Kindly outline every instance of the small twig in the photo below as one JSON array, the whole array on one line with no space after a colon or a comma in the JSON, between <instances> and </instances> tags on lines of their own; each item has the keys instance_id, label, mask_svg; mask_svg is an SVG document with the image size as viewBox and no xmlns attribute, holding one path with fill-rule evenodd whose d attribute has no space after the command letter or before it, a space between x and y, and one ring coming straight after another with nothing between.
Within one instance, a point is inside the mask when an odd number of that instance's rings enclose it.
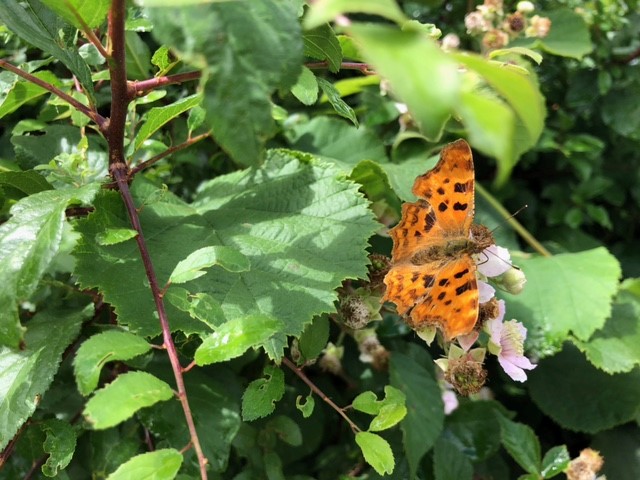
<instances>
[{"instance_id":1,"label":"small twig","mask_svg":"<svg viewBox=\"0 0 640 480\"><path fill-rule=\"evenodd\" d=\"M0 58L0 67L1 67L19 76L32 83L37 85L55 95L68 103L78 111L86 116L96 123L101 130L107 125L109 120L99 114L94 110L88 107L53 85L31 74L26 72L12 64Z\"/></svg>"},{"instance_id":2,"label":"small twig","mask_svg":"<svg viewBox=\"0 0 640 480\"><path fill-rule=\"evenodd\" d=\"M376 73L370 66L369 64L356 62L342 62L340 66L340 70L357 70L366 75L372 75ZM321 62L315 62L305 63L305 67L312 69L326 69L329 67L329 63L326 60Z\"/></svg>"},{"instance_id":3,"label":"small twig","mask_svg":"<svg viewBox=\"0 0 640 480\"><path fill-rule=\"evenodd\" d=\"M190 364L183 368L182 367L182 372L185 373L189 371L197 365L195 361L195 360L190 363Z\"/></svg>"},{"instance_id":4,"label":"small twig","mask_svg":"<svg viewBox=\"0 0 640 480\"><path fill-rule=\"evenodd\" d=\"M476 183L476 189L481 196L501 215L532 248L542 255L550 258L552 255L535 237L506 210L493 196L478 183Z\"/></svg>"},{"instance_id":5,"label":"small twig","mask_svg":"<svg viewBox=\"0 0 640 480\"><path fill-rule=\"evenodd\" d=\"M350 426L353 432L356 433L361 432L361 429L345 414L344 410L338 406L321 390L307 377L300 367L298 367L286 357L282 359L282 363L288 367L294 373L305 383L310 387L313 392L334 409L337 413L341 415Z\"/></svg>"},{"instance_id":6,"label":"small twig","mask_svg":"<svg viewBox=\"0 0 640 480\"><path fill-rule=\"evenodd\" d=\"M207 132L188 139L184 142L178 145L170 147L166 150L155 156L147 160L132 168L129 172L129 178L131 178L140 171L151 166L159 161L164 158L176 152L184 149L206 138L210 137L210 133Z\"/></svg>"},{"instance_id":7,"label":"small twig","mask_svg":"<svg viewBox=\"0 0 640 480\"><path fill-rule=\"evenodd\" d=\"M178 74L158 77L140 81L132 81L128 82L128 91L130 100L145 94L149 91L165 85L178 84L188 81L198 80L202 75L200 71L194 71Z\"/></svg>"},{"instance_id":8,"label":"small twig","mask_svg":"<svg viewBox=\"0 0 640 480\"><path fill-rule=\"evenodd\" d=\"M103 58L108 59L109 55L105 48L95 34L87 24L74 6L68 0L64 0L64 2L67 7L72 13L81 26L81 30L85 36L97 49L103 57Z\"/></svg>"}]
</instances>

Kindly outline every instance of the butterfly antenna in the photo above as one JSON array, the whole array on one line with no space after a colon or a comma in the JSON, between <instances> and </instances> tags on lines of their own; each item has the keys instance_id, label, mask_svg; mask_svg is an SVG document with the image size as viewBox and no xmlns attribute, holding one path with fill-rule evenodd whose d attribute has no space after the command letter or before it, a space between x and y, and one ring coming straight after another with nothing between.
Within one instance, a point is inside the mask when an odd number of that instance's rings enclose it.
<instances>
[{"instance_id":1,"label":"butterfly antenna","mask_svg":"<svg viewBox=\"0 0 640 480\"><path fill-rule=\"evenodd\" d=\"M505 218L505 221L515 217L517 215L525 209L529 207L527 206L529 205L525 204L516 211L510 215L511 216ZM495 232L496 230L502 226L502 224L500 224L495 227L495 228L491 230L491 233Z\"/></svg>"}]
</instances>

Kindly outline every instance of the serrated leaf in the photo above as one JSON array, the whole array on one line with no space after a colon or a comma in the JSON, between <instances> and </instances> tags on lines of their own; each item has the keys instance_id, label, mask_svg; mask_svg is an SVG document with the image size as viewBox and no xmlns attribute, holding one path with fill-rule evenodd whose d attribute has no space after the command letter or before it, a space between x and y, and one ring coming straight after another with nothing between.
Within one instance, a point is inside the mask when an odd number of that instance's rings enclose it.
<instances>
[{"instance_id":1,"label":"serrated leaf","mask_svg":"<svg viewBox=\"0 0 640 480\"><path fill-rule=\"evenodd\" d=\"M0 96L0 118L14 112L24 105L43 95L50 93L40 86L28 81L21 79L16 79L11 88ZM52 73L48 71L32 73L35 77L46 82L59 87L60 83L56 76Z\"/></svg>"},{"instance_id":2,"label":"serrated leaf","mask_svg":"<svg viewBox=\"0 0 640 480\"><path fill-rule=\"evenodd\" d=\"M313 320L304 330L300 336L298 343L300 351L305 360L311 360L318 357L326 346L329 338L330 330L329 319L325 316L316 316Z\"/></svg>"},{"instance_id":3,"label":"serrated leaf","mask_svg":"<svg viewBox=\"0 0 640 480\"><path fill-rule=\"evenodd\" d=\"M265 343L282 328L282 321L264 315L256 314L230 320L221 325L214 333L205 338L196 351L194 357L196 364L201 365L226 361L241 355L250 348L261 346Z\"/></svg>"},{"instance_id":4,"label":"serrated leaf","mask_svg":"<svg viewBox=\"0 0 640 480\"><path fill-rule=\"evenodd\" d=\"M473 466L470 460L465 454L461 452L457 445L442 437L435 443L434 450L433 466L435 480L471 480L473 477Z\"/></svg>"},{"instance_id":5,"label":"serrated leaf","mask_svg":"<svg viewBox=\"0 0 640 480\"><path fill-rule=\"evenodd\" d=\"M565 471L569 464L571 458L565 445L561 445L549 449L544 456L542 462L542 468L540 472L545 479L553 477Z\"/></svg>"},{"instance_id":6,"label":"serrated leaf","mask_svg":"<svg viewBox=\"0 0 640 480\"><path fill-rule=\"evenodd\" d=\"M264 159L264 142L276 133L276 127L271 113L272 107L270 96L276 89L289 89L297 79L301 66L303 44L295 5L289 2L277 2L273 0L257 0L249 2L227 2L148 10L154 23L153 35L163 43L171 45L182 54L183 60L205 71L211 77L204 89L203 107L207 112L206 118L216 142L240 165L257 165Z\"/></svg>"},{"instance_id":7,"label":"serrated leaf","mask_svg":"<svg viewBox=\"0 0 640 480\"><path fill-rule=\"evenodd\" d=\"M20 192L21 196L26 196L43 191L53 189L53 186L50 185L42 175L33 170L29 170L25 171L15 171L0 172L0 186L4 189L14 189L19 192Z\"/></svg>"},{"instance_id":8,"label":"serrated leaf","mask_svg":"<svg viewBox=\"0 0 640 480\"><path fill-rule=\"evenodd\" d=\"M86 25L91 28L96 28L106 19L108 10L111 5L110 0L41 0L45 4L68 22L77 28L82 30L82 25L77 19L76 15L80 16Z\"/></svg>"},{"instance_id":9,"label":"serrated leaf","mask_svg":"<svg viewBox=\"0 0 640 480\"><path fill-rule=\"evenodd\" d=\"M358 432L355 438L356 442L360 448L366 461L370 464L379 475L383 475L392 473L395 467L395 463L392 450L388 442L378 435L368 432Z\"/></svg>"},{"instance_id":10,"label":"serrated leaf","mask_svg":"<svg viewBox=\"0 0 640 480\"><path fill-rule=\"evenodd\" d=\"M523 322L533 333L544 332L544 342L540 347L542 355L553 353L569 336L569 331L580 340L585 341L597 330L603 327L611 311L611 300L617 289L621 272L619 263L604 247L577 253L558 254L552 257L540 257L527 259L517 262L527 277L527 285L522 293L509 302L509 315Z\"/></svg>"},{"instance_id":11,"label":"serrated leaf","mask_svg":"<svg viewBox=\"0 0 640 480\"><path fill-rule=\"evenodd\" d=\"M0 347L0 433L0 450L4 448L25 421L31 417L41 398L48 389L58 369L63 353L79 333L82 321L88 315L82 310L59 310L54 312L45 310L35 315L29 322L29 327L24 339L25 349L18 351L5 347Z\"/></svg>"},{"instance_id":12,"label":"serrated leaf","mask_svg":"<svg viewBox=\"0 0 640 480\"><path fill-rule=\"evenodd\" d=\"M291 88L291 92L299 101L305 105L312 105L318 100L318 92L319 86L316 78L312 71L306 67L303 67L302 71L295 85Z\"/></svg>"},{"instance_id":13,"label":"serrated leaf","mask_svg":"<svg viewBox=\"0 0 640 480\"><path fill-rule=\"evenodd\" d=\"M160 449L152 452L137 455L121 465L118 469L107 477L107 480L128 480L132 479L141 480L171 480L175 478L183 460L182 454L178 451L174 449Z\"/></svg>"},{"instance_id":14,"label":"serrated leaf","mask_svg":"<svg viewBox=\"0 0 640 480\"><path fill-rule=\"evenodd\" d=\"M610 374L628 372L640 365L640 328L638 328L638 318L640 318L640 301L630 295L621 294L613 307L610 318L606 322L603 328L596 332L588 341L573 341L576 345L586 356L591 363L598 368Z\"/></svg>"},{"instance_id":15,"label":"serrated leaf","mask_svg":"<svg viewBox=\"0 0 640 480\"><path fill-rule=\"evenodd\" d=\"M406 405L408 413L400 425L403 435L403 444L412 477L414 476L420 462L425 453L434 445L443 427L444 415L444 407L439 386L431 374L424 366L405 354L396 351L390 358L390 383L406 395Z\"/></svg>"},{"instance_id":16,"label":"serrated leaf","mask_svg":"<svg viewBox=\"0 0 640 480\"><path fill-rule=\"evenodd\" d=\"M406 18L402 11L394 0L323 0L318 2L314 2L304 20L305 28L310 29L331 21L339 15L346 13L363 13L381 16L399 24L405 23Z\"/></svg>"},{"instance_id":17,"label":"serrated leaf","mask_svg":"<svg viewBox=\"0 0 640 480\"><path fill-rule=\"evenodd\" d=\"M0 270L3 276L0 291L0 326L0 345L8 345L17 347L22 335L22 328L19 321L17 307L20 300L27 299L34 292L41 277L60 248L65 220L65 210L69 204L89 203L99 188L97 183L78 188L61 190L46 190L21 199L10 210L11 218L0 226Z\"/></svg>"},{"instance_id":18,"label":"serrated leaf","mask_svg":"<svg viewBox=\"0 0 640 480\"><path fill-rule=\"evenodd\" d=\"M100 232L96 237L97 243L101 245L113 245L119 243L124 242L137 236L138 232L134 229L128 228L107 228L104 232Z\"/></svg>"},{"instance_id":19,"label":"serrated leaf","mask_svg":"<svg viewBox=\"0 0 640 480\"><path fill-rule=\"evenodd\" d=\"M540 361L536 369L528 373L529 378L528 383L531 397L541 410L563 427L571 430L592 433L599 432L630 421L637 415L640 395L640 370L636 368L629 373L609 375L597 369L588 362L575 347L565 344L563 351L553 356Z\"/></svg>"},{"instance_id":20,"label":"serrated leaf","mask_svg":"<svg viewBox=\"0 0 640 480\"><path fill-rule=\"evenodd\" d=\"M537 474L540 472L541 464L541 458L540 443L533 430L526 425L511 421L499 413L497 417L500 424L502 444L516 462L528 473Z\"/></svg>"},{"instance_id":21,"label":"serrated leaf","mask_svg":"<svg viewBox=\"0 0 640 480\"><path fill-rule=\"evenodd\" d=\"M270 365L264 368L263 378L252 381L248 386L243 396L242 403L242 415L244 421L252 421L270 415L275 409L275 403L279 401L284 395L284 373L277 367Z\"/></svg>"},{"instance_id":22,"label":"serrated leaf","mask_svg":"<svg viewBox=\"0 0 640 480\"><path fill-rule=\"evenodd\" d=\"M145 116L145 120L136 135L133 145L132 153L138 150L146 140L166 124L183 113L199 105L202 100L201 94L195 94L177 101L169 105L161 107L153 107Z\"/></svg>"},{"instance_id":23,"label":"serrated leaf","mask_svg":"<svg viewBox=\"0 0 640 480\"><path fill-rule=\"evenodd\" d=\"M348 119L357 127L359 124L354 110L340 97L340 93L333 84L322 78L316 78L317 82L329 102L338 115Z\"/></svg>"},{"instance_id":24,"label":"serrated leaf","mask_svg":"<svg viewBox=\"0 0 640 480\"><path fill-rule=\"evenodd\" d=\"M92 392L97 387L101 369L108 362L120 360L129 360L150 350L152 346L143 338L128 332L112 330L94 335L82 343L74 359L74 372L79 391L85 396Z\"/></svg>"},{"instance_id":25,"label":"serrated leaf","mask_svg":"<svg viewBox=\"0 0 640 480\"><path fill-rule=\"evenodd\" d=\"M464 452L471 462L484 461L500 449L500 427L496 415L500 412L498 403L491 401L474 401L460 404L447 418L446 424L447 438L455 437L455 442Z\"/></svg>"},{"instance_id":26,"label":"serrated leaf","mask_svg":"<svg viewBox=\"0 0 640 480\"><path fill-rule=\"evenodd\" d=\"M359 394L353 401L351 406L356 410L372 415L376 415L380 410L383 402L378 401L377 397L374 392L370 391L366 391Z\"/></svg>"},{"instance_id":27,"label":"serrated leaf","mask_svg":"<svg viewBox=\"0 0 640 480\"><path fill-rule=\"evenodd\" d=\"M143 371L132 371L120 375L112 382L103 388L97 391L87 403L83 412L86 419L96 429L103 429L112 427L131 417L136 411L162 401L166 401L173 397L173 391L169 385L155 376Z\"/></svg>"},{"instance_id":28,"label":"serrated leaf","mask_svg":"<svg viewBox=\"0 0 640 480\"><path fill-rule=\"evenodd\" d=\"M434 41L415 31L401 31L387 26L368 24L360 24L351 26L351 31L366 61L372 64L380 75L388 80L395 95L408 106L413 118L418 124L423 134L430 140L435 141L439 139L444 127L458 101L460 82L457 62L445 54ZM415 58L420 58L421 62L416 62Z\"/></svg>"},{"instance_id":29,"label":"serrated leaf","mask_svg":"<svg viewBox=\"0 0 640 480\"><path fill-rule=\"evenodd\" d=\"M29 0L22 2L15 0L3 0L0 4L0 22L4 23L8 28L28 43L51 55L60 61L76 76L88 95L93 101L93 85L90 70L78 52L74 43L75 39L66 22L47 8L38 0ZM64 38L61 38L61 33L64 33ZM101 0L103 4L105 0Z\"/></svg>"},{"instance_id":30,"label":"serrated leaf","mask_svg":"<svg viewBox=\"0 0 640 480\"><path fill-rule=\"evenodd\" d=\"M204 269L214 265L218 265L231 272L242 272L250 270L250 263L249 259L237 250L231 247L217 245L199 249L190 254L187 258L178 263L170 276L169 281L174 284L184 283L200 277L206 273Z\"/></svg>"},{"instance_id":31,"label":"serrated leaf","mask_svg":"<svg viewBox=\"0 0 640 480\"><path fill-rule=\"evenodd\" d=\"M407 409L404 404L392 403L381 406L382 407L376 416L371 422L368 430L372 432L385 430L394 426L407 416Z\"/></svg>"},{"instance_id":32,"label":"serrated leaf","mask_svg":"<svg viewBox=\"0 0 640 480\"><path fill-rule=\"evenodd\" d=\"M256 314L280 319L285 326L265 347L273 358L281 357L287 335L298 336L315 316L335 310L336 288L347 278L364 277L367 273L367 242L370 235L379 228L356 184L348 181L339 169L306 156L283 151L272 151L266 166L221 176L202 185L192 205L187 205L167 191L153 203L147 202L140 213L142 226L158 278L168 278L177 263L199 248L214 245L232 246L251 260L251 271L235 273L219 268L215 275L206 275L189 283L189 291L209 294L220 305L227 319ZM97 245L94 236L108 225L112 228L128 227L128 219L119 196L112 192L102 192L94 202L95 212L78 222L77 230L83 235L74 252L77 260L75 272L82 288L98 288L107 302L114 306L120 322L126 323L131 331L143 336L154 336L160 333L159 323L154 317L155 307L136 245L132 242L108 246ZM166 301L166 307L172 329L206 336L211 329ZM137 206L160 190L137 176L131 187Z\"/></svg>"},{"instance_id":33,"label":"serrated leaf","mask_svg":"<svg viewBox=\"0 0 640 480\"><path fill-rule=\"evenodd\" d=\"M311 30L306 31L303 35L304 47L304 54L309 57L327 62L328 67L330 71L335 73L339 71L342 59L342 52L340 44L333 30L328 24L323 24Z\"/></svg>"},{"instance_id":34,"label":"serrated leaf","mask_svg":"<svg viewBox=\"0 0 640 480\"><path fill-rule=\"evenodd\" d=\"M44 475L48 477L55 477L59 471L67 467L73 456L76 445L76 434L72 426L67 422L56 419L48 419L41 424L41 428L46 435L46 439L43 445L43 450L49 455L46 461L41 468Z\"/></svg>"},{"instance_id":35,"label":"serrated leaf","mask_svg":"<svg viewBox=\"0 0 640 480\"><path fill-rule=\"evenodd\" d=\"M315 405L315 400L312 394L307 395L309 396L304 397L304 403L303 400L303 396L299 394L296 398L296 407L302 414L303 418L309 418L313 413Z\"/></svg>"}]
</instances>

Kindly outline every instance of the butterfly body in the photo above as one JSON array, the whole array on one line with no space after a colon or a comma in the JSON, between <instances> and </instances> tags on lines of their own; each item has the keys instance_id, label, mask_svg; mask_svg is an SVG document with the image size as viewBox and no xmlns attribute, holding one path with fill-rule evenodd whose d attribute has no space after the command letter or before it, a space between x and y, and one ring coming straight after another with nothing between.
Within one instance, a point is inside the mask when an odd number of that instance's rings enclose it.
<instances>
[{"instance_id":1,"label":"butterfly body","mask_svg":"<svg viewBox=\"0 0 640 480\"><path fill-rule=\"evenodd\" d=\"M399 314L405 315L409 324L414 328L419 329L433 325L440 328L447 339L468 333L473 329L478 318L479 298L476 276L476 265L471 255L480 252L494 242L488 228L478 225L472 225L474 214L474 172L471 151L465 140L459 140L444 147L438 164L430 171L416 178L412 191L419 198L416 202L403 204L401 221L390 232L394 245L392 252L392 266L385 278L386 290L384 299L395 303Z\"/></svg>"}]
</instances>

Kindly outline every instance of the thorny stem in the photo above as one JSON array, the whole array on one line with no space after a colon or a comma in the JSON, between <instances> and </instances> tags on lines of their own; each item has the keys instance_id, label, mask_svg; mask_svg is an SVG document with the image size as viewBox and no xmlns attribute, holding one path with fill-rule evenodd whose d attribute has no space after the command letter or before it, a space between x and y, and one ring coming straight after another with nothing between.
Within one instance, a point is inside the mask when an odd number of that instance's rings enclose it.
<instances>
[{"instance_id":1,"label":"thorny stem","mask_svg":"<svg viewBox=\"0 0 640 480\"><path fill-rule=\"evenodd\" d=\"M478 183L476 183L476 189L481 196L497 211L532 248L542 255L550 258L552 255L527 229L514 218L509 213L493 196Z\"/></svg>"},{"instance_id":2,"label":"thorny stem","mask_svg":"<svg viewBox=\"0 0 640 480\"><path fill-rule=\"evenodd\" d=\"M178 145L170 147L166 150L155 156L141 163L133 168L129 172L129 176L130 178L140 171L156 163L162 159L176 152L184 149L210 136L210 133L204 133L191 138Z\"/></svg>"},{"instance_id":3,"label":"thorny stem","mask_svg":"<svg viewBox=\"0 0 640 480\"><path fill-rule=\"evenodd\" d=\"M369 75L375 74L375 72L370 65L365 63L351 62L343 62L339 65L341 70L357 70L364 74ZM321 62L315 62L305 63L305 67L312 69L325 69L329 67L329 64L326 60Z\"/></svg>"},{"instance_id":4,"label":"thorny stem","mask_svg":"<svg viewBox=\"0 0 640 480\"><path fill-rule=\"evenodd\" d=\"M0 59L0 67L1 67L52 93L68 103L78 111L85 115L98 125L101 130L108 122L108 121L94 110L88 107L48 82L44 81L33 75L24 71L3 59Z\"/></svg>"},{"instance_id":5,"label":"thorny stem","mask_svg":"<svg viewBox=\"0 0 640 480\"><path fill-rule=\"evenodd\" d=\"M286 366L301 379L304 383L308 385L313 392L317 394L320 398L333 408L337 413L341 415L350 426L353 432L357 433L362 431L345 413L343 409L338 406L321 390L306 376L301 367L297 367L292 361L285 357L282 359L282 363Z\"/></svg>"},{"instance_id":6,"label":"thorny stem","mask_svg":"<svg viewBox=\"0 0 640 480\"><path fill-rule=\"evenodd\" d=\"M111 115L109 125L103 131L109 144L109 170L117 185L129 217L131 224L138 234L136 240L158 314L163 334L163 344L167 351L169 357L177 387L177 395L182 407L190 434L190 443L194 447L199 463L201 478L207 480L206 466L208 462L201 447L190 408L177 350L171 335L171 330L164 305L162 294L147 246L138 214L128 184L128 170L124 156L124 137L127 109L130 99L126 74L124 29L126 0L113 0L108 17L109 38L111 42L111 56L109 62L112 96Z\"/></svg>"}]
</instances>

